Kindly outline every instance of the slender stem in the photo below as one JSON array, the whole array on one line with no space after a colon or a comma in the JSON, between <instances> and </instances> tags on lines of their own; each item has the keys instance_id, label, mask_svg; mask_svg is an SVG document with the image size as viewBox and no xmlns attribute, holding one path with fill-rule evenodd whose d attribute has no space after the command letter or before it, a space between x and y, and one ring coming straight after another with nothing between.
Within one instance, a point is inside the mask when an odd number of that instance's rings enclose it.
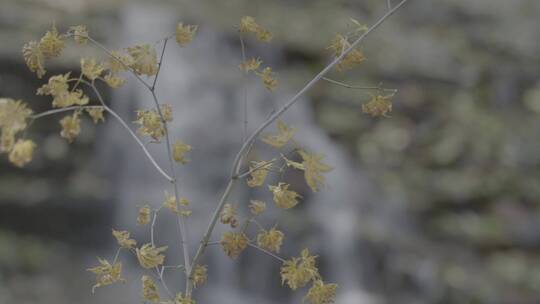
<instances>
[{"instance_id":1,"label":"slender stem","mask_svg":"<svg viewBox=\"0 0 540 304\"><path fill-rule=\"evenodd\" d=\"M31 119L35 120L44 117L55 114L74 110L87 109L99 108L103 108L103 106L72 106L70 107L56 109L45 111L31 116Z\"/></svg>"},{"instance_id":2,"label":"slender stem","mask_svg":"<svg viewBox=\"0 0 540 304\"><path fill-rule=\"evenodd\" d=\"M89 36L88 35L88 40L90 41L99 48L103 50L107 55L114 59L121 64L136 77L137 80L140 81L143 85L149 89L152 87L138 75L127 65L119 58L113 55L112 52L103 45Z\"/></svg>"},{"instance_id":3,"label":"slender stem","mask_svg":"<svg viewBox=\"0 0 540 304\"><path fill-rule=\"evenodd\" d=\"M357 86L351 85L338 81L325 77L321 78L323 80L336 85L351 89L366 90L376 90L388 92L396 93L398 89L391 89L383 88L381 85L377 86Z\"/></svg>"},{"instance_id":4,"label":"slender stem","mask_svg":"<svg viewBox=\"0 0 540 304\"><path fill-rule=\"evenodd\" d=\"M286 260L267 250L256 245L251 242L248 242L248 244L249 246L258 250L278 260L283 263L287 261Z\"/></svg>"},{"instance_id":5,"label":"slender stem","mask_svg":"<svg viewBox=\"0 0 540 304\"><path fill-rule=\"evenodd\" d=\"M157 97L154 89L150 89L153 99L165 130L165 138L166 146L172 177L171 184L172 182L174 190L176 206L178 210L182 209L179 203L179 189L177 183L177 176L172 155L172 147L167 122L164 117L160 107L160 104ZM186 270L186 274L191 273L191 268L189 252L189 245L187 242L186 229L185 219L184 221L183 216L178 216L177 222L180 233L181 246L183 250L184 260ZM186 295L191 290L191 283L190 276L186 276Z\"/></svg>"},{"instance_id":6,"label":"slender stem","mask_svg":"<svg viewBox=\"0 0 540 304\"><path fill-rule=\"evenodd\" d=\"M163 48L161 53L160 58L158 65L158 69L153 81L151 88L151 90L154 90L156 85L159 74L161 69L167 43L169 39L168 37L164 39L164 43Z\"/></svg>"},{"instance_id":7,"label":"slender stem","mask_svg":"<svg viewBox=\"0 0 540 304\"><path fill-rule=\"evenodd\" d=\"M255 131L252 134L244 143L234 160L231 175L239 173L234 170L238 170L237 165L246 149L248 148L251 142L255 140L260 133L269 125L277 119L294 104L321 79L355 48L371 33L376 29L387 19L391 16L409 0L403 0L384 15L364 33L360 36L346 49L309 82L295 95L283 106L268 119Z\"/></svg>"},{"instance_id":8,"label":"slender stem","mask_svg":"<svg viewBox=\"0 0 540 304\"><path fill-rule=\"evenodd\" d=\"M112 115L130 134L140 146L147 157L158 171L161 174L169 181L172 182L173 180L158 164L148 150L144 144L131 129L127 123L114 111L106 105L103 98L93 83L90 86L93 90L106 112Z\"/></svg>"},{"instance_id":9,"label":"slender stem","mask_svg":"<svg viewBox=\"0 0 540 304\"><path fill-rule=\"evenodd\" d=\"M403 0L384 15L363 34L356 39L341 55L336 58L309 82L281 108L269 117L244 143L237 154L233 163L229 181L223 194L214 212L201 242L192 262L195 264L200 259L206 248L211 235L215 227L216 222L223 207L233 187L238 179L237 176L240 169L239 165L244 153L251 145L261 132L269 125L277 119L295 103L302 96L310 89L335 66L351 51L355 48L371 33L409 0ZM191 277L193 270L192 268L189 276Z\"/></svg>"},{"instance_id":10,"label":"slender stem","mask_svg":"<svg viewBox=\"0 0 540 304\"><path fill-rule=\"evenodd\" d=\"M391 0L387 0L387 6L388 10L391 10L392 9L392 5Z\"/></svg>"},{"instance_id":11,"label":"slender stem","mask_svg":"<svg viewBox=\"0 0 540 304\"><path fill-rule=\"evenodd\" d=\"M245 141L247 137L248 119L248 106L247 85L247 71L243 70L244 85L243 92L244 96L243 105L243 117L244 121L243 128L243 136L242 141ZM245 63L247 59L246 57L246 53L244 41L241 32L239 32L239 38L241 46L242 63Z\"/></svg>"},{"instance_id":12,"label":"slender stem","mask_svg":"<svg viewBox=\"0 0 540 304\"><path fill-rule=\"evenodd\" d=\"M173 185L177 210L181 209L179 202L179 188L177 182L177 177L172 152L172 146L167 122L161 110L161 106L158 99L155 91L155 87L162 65L168 39L166 37L161 54L157 72L152 86L148 88L151 93L154 102L164 128L166 148L170 165L170 169L173 179L171 182ZM183 253L186 272L186 294L189 296L188 291L191 291L191 282L190 278L187 274L189 274L191 270L189 250L189 245L187 241L187 228L186 221L182 216L178 216L177 219L178 227L180 234L180 240Z\"/></svg>"}]
</instances>

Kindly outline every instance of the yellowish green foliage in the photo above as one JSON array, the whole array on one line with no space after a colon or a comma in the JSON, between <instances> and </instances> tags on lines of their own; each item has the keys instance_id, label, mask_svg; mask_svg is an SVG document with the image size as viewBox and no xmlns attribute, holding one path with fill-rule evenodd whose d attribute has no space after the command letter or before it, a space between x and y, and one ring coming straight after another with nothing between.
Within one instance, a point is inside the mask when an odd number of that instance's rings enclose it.
<instances>
[{"instance_id":1,"label":"yellowish green foliage","mask_svg":"<svg viewBox=\"0 0 540 304\"><path fill-rule=\"evenodd\" d=\"M112 284L118 282L123 282L127 281L122 277L121 271L122 273L122 265L119 261L111 265L106 259L102 259L98 257L99 265L92 268L87 269L87 270L96 274L96 284L91 288L94 293L96 288Z\"/></svg>"},{"instance_id":2,"label":"yellowish green foliage","mask_svg":"<svg viewBox=\"0 0 540 304\"><path fill-rule=\"evenodd\" d=\"M151 136L154 140L159 141L165 134L165 129L160 116L156 110L140 110L136 112L137 114L137 118L136 123L140 125L139 130L138 128L138 133L144 136Z\"/></svg>"},{"instance_id":3,"label":"yellowish green foliage","mask_svg":"<svg viewBox=\"0 0 540 304\"><path fill-rule=\"evenodd\" d=\"M164 263L165 255L161 254L164 251L169 247L165 246L156 248L152 244L148 243L139 248L136 248L136 254L140 265L144 268L148 269L156 267Z\"/></svg>"},{"instance_id":4,"label":"yellowish green foliage","mask_svg":"<svg viewBox=\"0 0 540 304\"><path fill-rule=\"evenodd\" d=\"M19 167L23 167L23 166L31 161L33 156L33 153L37 145L31 140L27 140L19 139L13 146L13 147L9 154L9 161L15 165Z\"/></svg>"},{"instance_id":5,"label":"yellowish green foliage","mask_svg":"<svg viewBox=\"0 0 540 304\"><path fill-rule=\"evenodd\" d=\"M337 284L326 284L321 280L315 280L312 286L309 290L307 294L304 299L308 301L312 304L331 304L335 302L335 298L337 286Z\"/></svg>"},{"instance_id":6,"label":"yellowish green foliage","mask_svg":"<svg viewBox=\"0 0 540 304\"><path fill-rule=\"evenodd\" d=\"M325 156L324 155L310 154L304 151L299 151L299 153L303 159L301 166L304 171L305 180L313 192L317 192L319 188L319 185L324 185L325 179L322 173L326 173L332 170L332 167L322 162L322 160Z\"/></svg>"},{"instance_id":7,"label":"yellowish green foliage","mask_svg":"<svg viewBox=\"0 0 540 304\"><path fill-rule=\"evenodd\" d=\"M30 71L35 72L38 78L42 78L46 71L44 66L45 62L45 59L38 42L34 41L30 41L24 45L22 51L24 60Z\"/></svg>"},{"instance_id":8,"label":"yellowish green foliage","mask_svg":"<svg viewBox=\"0 0 540 304\"><path fill-rule=\"evenodd\" d=\"M144 44L142 45L138 45L133 47L127 48L128 53L134 59L130 64L130 66L136 74L141 75L153 76L157 74L158 68L157 57L155 48L148 44Z\"/></svg>"},{"instance_id":9,"label":"yellowish green foliage","mask_svg":"<svg viewBox=\"0 0 540 304\"><path fill-rule=\"evenodd\" d=\"M69 30L69 32L73 37L73 38L78 44L83 45L87 44L89 35L88 31L85 25L79 25L75 26L71 26Z\"/></svg>"},{"instance_id":10,"label":"yellowish green foliage","mask_svg":"<svg viewBox=\"0 0 540 304\"><path fill-rule=\"evenodd\" d=\"M136 242L134 239L130 239L130 233L127 231L120 231L112 229L112 235L116 238L118 245L122 248L128 249L132 249L136 244Z\"/></svg>"},{"instance_id":11,"label":"yellowish green foliage","mask_svg":"<svg viewBox=\"0 0 540 304\"><path fill-rule=\"evenodd\" d=\"M248 243L248 239L244 233L225 232L222 237L221 242L222 247L227 256L233 259L237 258L243 251L247 247Z\"/></svg>"},{"instance_id":12,"label":"yellowish green foliage","mask_svg":"<svg viewBox=\"0 0 540 304\"><path fill-rule=\"evenodd\" d=\"M265 88L271 91L277 86L278 82L276 78L275 77L275 73L273 72L271 67L265 67L262 72L255 72L261 79Z\"/></svg>"},{"instance_id":13,"label":"yellowish green foliage","mask_svg":"<svg viewBox=\"0 0 540 304\"><path fill-rule=\"evenodd\" d=\"M381 116L388 117L388 113L392 111L392 106L391 95L385 96L377 95L372 98L368 103L362 105L362 110L363 112L372 116L377 117Z\"/></svg>"},{"instance_id":14,"label":"yellowish green foliage","mask_svg":"<svg viewBox=\"0 0 540 304\"><path fill-rule=\"evenodd\" d=\"M303 249L300 257L294 257L291 259L284 262L281 268L281 272L282 284L287 284L293 291L304 286L308 283L313 280L318 280L320 276L318 270L316 266L316 257L311 255L310 254L308 249Z\"/></svg>"},{"instance_id":15,"label":"yellowish green foliage","mask_svg":"<svg viewBox=\"0 0 540 304\"><path fill-rule=\"evenodd\" d=\"M277 207L283 209L290 209L298 204L298 198L302 198L299 194L292 190L288 190L289 186L288 184L280 182L277 186L269 186L270 191L273 193L273 199Z\"/></svg>"},{"instance_id":16,"label":"yellowish green foliage","mask_svg":"<svg viewBox=\"0 0 540 304\"><path fill-rule=\"evenodd\" d=\"M239 66L239 68L243 71L247 73L251 71L255 71L258 70L262 63L262 61L258 58L252 58L242 62Z\"/></svg>"},{"instance_id":17,"label":"yellowish green foliage","mask_svg":"<svg viewBox=\"0 0 540 304\"><path fill-rule=\"evenodd\" d=\"M140 225L145 225L149 223L150 222L151 214L151 209L149 205L142 206L144 207L139 208L137 219L137 223Z\"/></svg>"},{"instance_id":18,"label":"yellowish green foliage","mask_svg":"<svg viewBox=\"0 0 540 304\"><path fill-rule=\"evenodd\" d=\"M280 231L274 227L267 231L265 230L257 234L257 242L258 246L264 249L277 253L279 253L283 240L284 234Z\"/></svg>"},{"instance_id":19,"label":"yellowish green foliage","mask_svg":"<svg viewBox=\"0 0 540 304\"><path fill-rule=\"evenodd\" d=\"M337 65L337 70L340 71L351 69L360 64L365 60L364 54L359 50L353 48ZM347 38L337 33L335 37L328 48L333 52L333 56L337 58L343 54L351 45Z\"/></svg>"},{"instance_id":20,"label":"yellowish green foliage","mask_svg":"<svg viewBox=\"0 0 540 304\"><path fill-rule=\"evenodd\" d=\"M241 33L254 33L259 41L264 42L271 42L273 36L271 32L265 29L259 25L253 17L249 16L245 16L241 18L239 29Z\"/></svg>"},{"instance_id":21,"label":"yellowish green foliage","mask_svg":"<svg viewBox=\"0 0 540 304\"><path fill-rule=\"evenodd\" d=\"M149 276L145 275L144 274L141 278L142 283L143 295L144 300L148 301L152 303L158 303L160 299L160 298L157 287L154 282Z\"/></svg>"},{"instance_id":22,"label":"yellowish green foliage","mask_svg":"<svg viewBox=\"0 0 540 304\"><path fill-rule=\"evenodd\" d=\"M262 201L258 200L251 200L249 206L250 211L252 214L256 216L262 213L266 210L266 203Z\"/></svg>"},{"instance_id":23,"label":"yellowish green foliage","mask_svg":"<svg viewBox=\"0 0 540 304\"><path fill-rule=\"evenodd\" d=\"M107 68L114 74L125 71L131 67L134 63L134 59L132 58L130 54L123 52L125 51L114 50L116 51L111 51L111 55L108 59L106 63Z\"/></svg>"},{"instance_id":24,"label":"yellowish green foliage","mask_svg":"<svg viewBox=\"0 0 540 304\"><path fill-rule=\"evenodd\" d=\"M12 150L15 143L15 136L20 132L26 129L28 120L32 114L32 110L28 108L24 102L20 100L15 100L8 98L0 98L0 129L1 133L0 146L0 152L8 152Z\"/></svg>"},{"instance_id":25,"label":"yellowish green foliage","mask_svg":"<svg viewBox=\"0 0 540 304\"><path fill-rule=\"evenodd\" d=\"M105 75L103 79L110 87L114 89L120 87L126 83L126 80L123 78L119 77L119 76L112 73L109 73Z\"/></svg>"},{"instance_id":26,"label":"yellowish green foliage","mask_svg":"<svg viewBox=\"0 0 540 304\"><path fill-rule=\"evenodd\" d=\"M230 227L235 229L238 225L238 221L236 217L236 209L232 204L226 203L228 204L225 204L222 210L220 215L220 219L221 223L232 226Z\"/></svg>"},{"instance_id":27,"label":"yellowish green foliage","mask_svg":"<svg viewBox=\"0 0 540 304\"><path fill-rule=\"evenodd\" d=\"M278 120L277 125L278 134L274 135L267 135L263 136L261 140L266 143L276 148L281 148L287 144L293 137L296 131L297 130L293 128L289 128L284 122Z\"/></svg>"},{"instance_id":28,"label":"yellowish green foliage","mask_svg":"<svg viewBox=\"0 0 540 304\"><path fill-rule=\"evenodd\" d=\"M173 148L173 159L177 162L182 164L186 164L188 161L185 157L186 153L192 150L192 148L190 145L186 144L180 140L177 140L173 145L172 150Z\"/></svg>"},{"instance_id":29,"label":"yellowish green foliage","mask_svg":"<svg viewBox=\"0 0 540 304\"><path fill-rule=\"evenodd\" d=\"M182 23L178 23L176 29L176 40L179 45L183 47L191 43L197 31L198 27L197 25L185 25Z\"/></svg>"},{"instance_id":30,"label":"yellowish green foliage","mask_svg":"<svg viewBox=\"0 0 540 304\"><path fill-rule=\"evenodd\" d=\"M186 295L187 296L183 296L182 293L178 293L175 298L174 301L170 301L170 300L160 302L160 304L196 304L195 300L194 300L190 297Z\"/></svg>"},{"instance_id":31,"label":"yellowish green foliage","mask_svg":"<svg viewBox=\"0 0 540 304\"><path fill-rule=\"evenodd\" d=\"M195 268L194 273L191 279L195 288L202 285L206 282L207 278L207 266L205 265L196 265Z\"/></svg>"},{"instance_id":32,"label":"yellowish green foliage","mask_svg":"<svg viewBox=\"0 0 540 304\"><path fill-rule=\"evenodd\" d=\"M81 69L81 73L90 80L92 81L99 77L102 73L104 71L104 67L100 64L98 64L94 58L86 58L82 57L80 61Z\"/></svg>"},{"instance_id":33,"label":"yellowish green foliage","mask_svg":"<svg viewBox=\"0 0 540 304\"><path fill-rule=\"evenodd\" d=\"M46 32L46 33L41 39L39 43L39 47L42 53L45 58L49 58L58 57L62 52L64 48L64 42L63 37L60 36L55 26L53 25L52 29Z\"/></svg>"},{"instance_id":34,"label":"yellowish green foliage","mask_svg":"<svg viewBox=\"0 0 540 304\"><path fill-rule=\"evenodd\" d=\"M93 108L87 108L86 111L92 119L92 121L96 124L101 121L104 122L105 120L104 115L103 117L104 109L103 107L95 107Z\"/></svg>"},{"instance_id":35,"label":"yellowish green foliage","mask_svg":"<svg viewBox=\"0 0 540 304\"><path fill-rule=\"evenodd\" d=\"M70 143L74 141L75 138L79 135L81 130L80 125L80 121L79 114L80 116L80 111L74 111L72 115L64 117L64 118L60 120L60 124L62 128L60 135L64 138L66 138Z\"/></svg>"},{"instance_id":36,"label":"yellowish green foliage","mask_svg":"<svg viewBox=\"0 0 540 304\"><path fill-rule=\"evenodd\" d=\"M258 187L263 185L264 183L269 170L271 169L272 165L270 162L262 161L258 162L254 161L252 166L250 166L250 172L251 170L250 176L247 180L247 185L250 187Z\"/></svg>"}]
</instances>

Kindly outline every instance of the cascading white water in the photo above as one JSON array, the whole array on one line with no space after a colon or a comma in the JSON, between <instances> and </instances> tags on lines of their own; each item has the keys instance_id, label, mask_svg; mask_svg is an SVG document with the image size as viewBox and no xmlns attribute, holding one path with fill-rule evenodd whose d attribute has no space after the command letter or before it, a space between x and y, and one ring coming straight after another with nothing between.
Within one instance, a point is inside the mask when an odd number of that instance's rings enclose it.
<instances>
[{"instance_id":1,"label":"cascading white water","mask_svg":"<svg viewBox=\"0 0 540 304\"><path fill-rule=\"evenodd\" d=\"M225 36L218 31L201 26L197 38L189 47L181 48L172 41L168 44L157 87L157 94L162 103L172 104L174 111L174 120L170 126L172 140L181 139L194 147L188 164L178 167L181 196L189 199L192 204L193 214L188 223L188 238L192 255L224 188L233 158L240 146L243 135L243 117L244 79L237 66L240 61L239 48L233 48L225 43ZM311 109L305 99L301 100L283 116L283 120L298 129L297 140L302 146L327 155L326 161L336 168L327 175L328 187L316 194L307 196L302 205L301 217L292 220L294 228L309 222L309 230L319 231L309 241L291 238L285 240L284 254L297 255L303 245L309 245L315 254L320 255L327 266L324 275L328 281L336 282L340 285L338 303L349 304L375 303L360 287L360 266L350 265L356 259L352 255L356 230L358 226L359 200L364 195L367 183L355 169L352 161L341 148L327 138L325 133L313 122ZM204 262L209 265L209 282L195 294L201 303L276 303L300 303L303 292L292 292L285 288L280 288L279 263L249 248L238 261L230 261L217 245L207 249ZM146 202L157 208L164 200L164 191L173 192L170 184L157 173L132 139L112 119L109 123L100 162L106 164L116 180L111 182L115 188L117 220L115 228L133 231L138 240L148 239L147 228L135 226L136 210ZM180 17L174 9L131 3L122 12L122 40L115 42L119 47L153 41L171 33ZM277 93L267 93L257 81L250 79L248 89L248 102L249 132L253 130L272 110L272 102L283 102L295 88L288 88L283 83ZM153 107L153 102L148 91L131 78L129 85L114 94L111 104L127 120L134 120L134 109ZM167 264L182 263L177 226L173 216L165 212L160 214L156 240L157 245L169 244ZM120 297L126 303L136 301L139 294L139 273L134 264L127 264L125 272L132 282L110 296ZM231 197L231 202L235 202L243 209L250 198L263 198L270 204L271 198L265 189L252 190L239 185ZM164 168L168 168L164 145L149 144L150 150ZM173 272L166 276L172 290L180 290L182 274ZM270 210L269 216L276 216L283 226L291 226L291 217ZM226 227L219 224L211 240L217 240ZM264 148L258 155L270 155ZM269 226L276 221L268 220Z\"/></svg>"}]
</instances>

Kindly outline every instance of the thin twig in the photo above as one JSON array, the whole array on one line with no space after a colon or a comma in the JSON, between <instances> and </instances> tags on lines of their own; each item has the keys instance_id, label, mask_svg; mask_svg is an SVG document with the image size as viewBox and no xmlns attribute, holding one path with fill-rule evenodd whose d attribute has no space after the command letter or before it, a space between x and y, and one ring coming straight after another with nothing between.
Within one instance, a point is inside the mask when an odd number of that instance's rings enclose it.
<instances>
[{"instance_id":1,"label":"thin twig","mask_svg":"<svg viewBox=\"0 0 540 304\"><path fill-rule=\"evenodd\" d=\"M30 118L34 120L47 116L64 112L69 111L75 110L88 109L103 108L103 106L72 106L70 107L56 109L45 111L31 116Z\"/></svg>"},{"instance_id":2,"label":"thin twig","mask_svg":"<svg viewBox=\"0 0 540 304\"><path fill-rule=\"evenodd\" d=\"M392 92L393 94L397 93L398 89L390 89L384 88L380 85L376 86L357 86L351 85L338 81L325 77L321 78L323 80L336 85L351 89L364 90L376 90L386 92Z\"/></svg>"},{"instance_id":3,"label":"thin twig","mask_svg":"<svg viewBox=\"0 0 540 304\"><path fill-rule=\"evenodd\" d=\"M131 129L123 119L113 110L106 105L103 98L95 86L95 85L91 84L91 87L105 110L107 112L113 116L130 134L135 140L143 150L147 157L158 171L161 174L169 181L172 182L173 180L158 164L150 153L147 149L145 145L137 136Z\"/></svg>"},{"instance_id":4,"label":"thin twig","mask_svg":"<svg viewBox=\"0 0 540 304\"><path fill-rule=\"evenodd\" d=\"M277 119L295 103L324 76L332 69L351 51L355 48L372 32L377 28L409 0L403 0L385 14L372 26L363 34L360 36L345 50L310 81L280 109L273 114L258 128L252 134L244 143L237 154L233 163L229 180L225 190L214 212L195 255L192 261L194 265L201 257L208 245L208 242L213 231L220 213L238 178L237 177L240 169L239 164L245 151L251 146L253 142L265 128ZM189 276L191 277L193 273L193 268Z\"/></svg>"},{"instance_id":5,"label":"thin twig","mask_svg":"<svg viewBox=\"0 0 540 304\"><path fill-rule=\"evenodd\" d=\"M169 39L168 37L164 39L164 43L163 47L158 64L158 69L154 78L151 88L151 90L154 90L156 85L159 74L161 69L167 43Z\"/></svg>"},{"instance_id":6,"label":"thin twig","mask_svg":"<svg viewBox=\"0 0 540 304\"><path fill-rule=\"evenodd\" d=\"M243 70L243 83L244 81L243 88L244 99L243 102L243 117L244 121L243 128L243 135L242 142L246 141L247 136L248 118L248 113L247 115L248 107L247 85L247 70ZM246 53L244 41L241 33L239 30L239 38L241 46L242 63L245 64L247 59L246 57Z\"/></svg>"},{"instance_id":7,"label":"thin twig","mask_svg":"<svg viewBox=\"0 0 540 304\"><path fill-rule=\"evenodd\" d=\"M250 242L248 242L248 245L253 248L257 249L262 252L278 260L283 263L287 261L286 260L269 251L254 244Z\"/></svg>"}]
</instances>

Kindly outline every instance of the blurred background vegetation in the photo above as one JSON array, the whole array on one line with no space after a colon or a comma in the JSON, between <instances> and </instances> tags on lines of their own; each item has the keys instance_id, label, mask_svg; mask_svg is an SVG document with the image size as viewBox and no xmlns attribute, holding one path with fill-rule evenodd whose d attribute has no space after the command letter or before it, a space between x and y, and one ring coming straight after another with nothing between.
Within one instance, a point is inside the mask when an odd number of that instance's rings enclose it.
<instances>
[{"instance_id":1,"label":"blurred background vegetation","mask_svg":"<svg viewBox=\"0 0 540 304\"><path fill-rule=\"evenodd\" d=\"M364 217L354 241L361 253L351 266L358 265L364 279L362 288L377 296L381 303L540 303L540 293L540 111L540 2L533 0L411 0L405 8L366 41L362 48L368 59L360 68L331 77L353 85L378 85L398 89L391 118L376 119L360 114L360 106L370 98L364 91L347 90L323 82L308 94L318 123L355 160L355 165L377 185L373 191L385 194L386 202L372 202L363 207ZM0 166L0 303L69 303L83 290L88 290L92 280L71 279L84 270L78 257L84 252L95 252L112 244L101 239L110 232L115 206L109 202L114 183L96 168L92 155L99 153L94 142L103 130L87 125L82 137L70 146L59 138L57 122L44 120L32 125L32 134L41 147L32 165L23 170L15 169L2 158ZM385 11L384 1L367 0L195 1L156 1L151 5L171 7L177 10L178 18L222 32L232 45L238 43L234 27L242 15L252 15L275 34L274 52L281 52L282 58L278 68L282 84L293 89L299 87L328 61L329 53L325 49L334 34L343 30L351 16L368 25ZM24 43L41 36L54 20L60 29L77 24L86 24L93 36L106 42L114 41L121 33L116 30L122 11L134 1L106 0L0 0L0 96L27 100L36 113L48 108L46 99L33 95L41 82L25 68L20 51ZM50 75L78 68L78 53L53 63ZM89 48L80 52L91 54L95 51Z\"/></svg>"}]
</instances>

